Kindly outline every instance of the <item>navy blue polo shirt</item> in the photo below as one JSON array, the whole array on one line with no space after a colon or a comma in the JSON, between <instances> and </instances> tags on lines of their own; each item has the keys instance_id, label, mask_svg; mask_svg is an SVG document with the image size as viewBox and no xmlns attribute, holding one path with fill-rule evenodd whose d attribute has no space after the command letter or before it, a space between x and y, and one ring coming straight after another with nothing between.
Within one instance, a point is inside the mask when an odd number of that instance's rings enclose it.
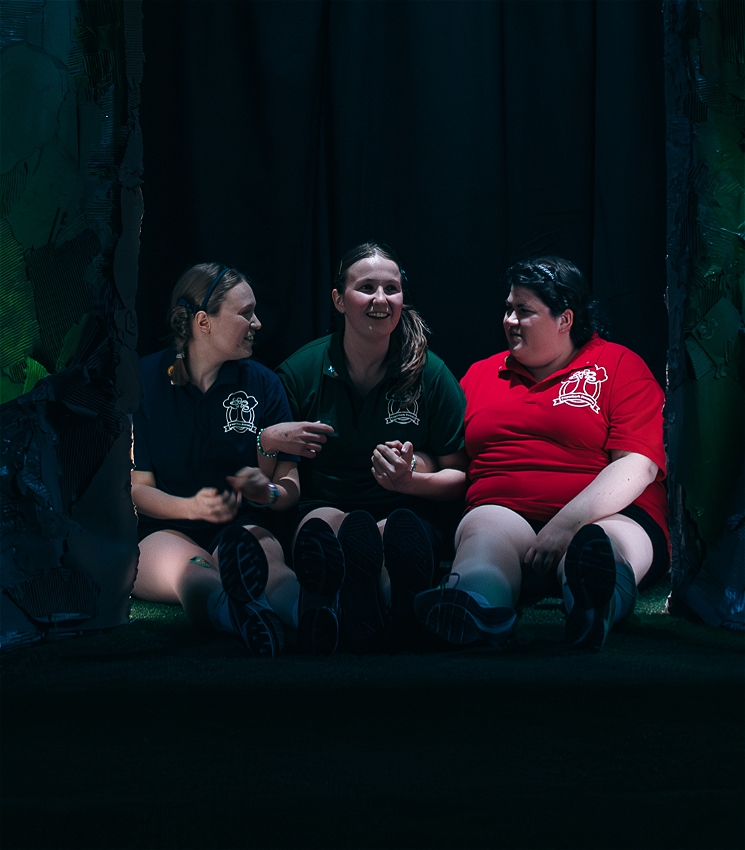
<instances>
[{"instance_id":1,"label":"navy blue polo shirt","mask_svg":"<svg viewBox=\"0 0 745 850\"><path fill-rule=\"evenodd\" d=\"M226 476L235 474L241 467L258 465L256 439L259 429L293 419L283 385L274 373L252 359L224 362L213 385L204 393L194 385L176 386L171 383L167 370L176 358L174 350L167 350L140 359L142 398L140 409L134 416L134 458L136 470L154 473L157 488L174 496L191 497L202 487L214 487L221 491L227 489ZM279 459L299 462L297 456L280 453Z\"/></svg>"}]
</instances>

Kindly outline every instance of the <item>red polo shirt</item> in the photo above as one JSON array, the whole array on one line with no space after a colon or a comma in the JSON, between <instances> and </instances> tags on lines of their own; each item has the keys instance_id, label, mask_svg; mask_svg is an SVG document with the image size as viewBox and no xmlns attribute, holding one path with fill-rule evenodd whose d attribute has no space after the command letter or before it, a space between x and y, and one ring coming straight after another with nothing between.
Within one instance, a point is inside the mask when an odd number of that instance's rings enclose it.
<instances>
[{"instance_id":1,"label":"red polo shirt","mask_svg":"<svg viewBox=\"0 0 745 850\"><path fill-rule=\"evenodd\" d=\"M591 482L609 463L611 450L622 450L643 454L660 467L657 478L636 501L667 533L667 501L664 483L666 461L663 440L663 415L664 393L642 359L628 348L595 337L588 342L568 366L538 383L507 351L472 365L461 382L466 395L465 442L470 461L467 509L486 504L500 504L534 520L548 521Z\"/></svg>"}]
</instances>

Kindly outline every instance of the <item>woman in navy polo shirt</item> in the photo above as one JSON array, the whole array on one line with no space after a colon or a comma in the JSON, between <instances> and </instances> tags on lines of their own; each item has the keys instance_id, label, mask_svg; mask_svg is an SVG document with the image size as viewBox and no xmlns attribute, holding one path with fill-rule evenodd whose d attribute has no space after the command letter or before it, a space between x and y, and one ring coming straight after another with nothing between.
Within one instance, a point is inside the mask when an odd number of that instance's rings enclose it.
<instances>
[{"instance_id":1,"label":"woman in navy polo shirt","mask_svg":"<svg viewBox=\"0 0 745 850\"><path fill-rule=\"evenodd\" d=\"M251 360L255 335L261 325L255 311L256 302L247 278L235 270L215 264L199 264L186 271L173 291L169 319L173 348L141 359L142 405L134 420L134 469L132 473L132 497L139 516L140 560L133 595L143 600L181 604L193 624L236 633L254 656L274 656L284 643L283 625L296 626L299 587L294 574L284 563L281 546L267 529L273 512L294 506L299 496L297 456L310 456L308 445L318 445L303 423L293 423L283 386L271 371Z\"/></svg>"},{"instance_id":2,"label":"woman in navy polo shirt","mask_svg":"<svg viewBox=\"0 0 745 850\"><path fill-rule=\"evenodd\" d=\"M312 651L318 651L314 636L325 620L340 608L342 645L359 653L419 644L421 628L413 616L413 599L417 592L432 586L435 562L449 549L465 487L465 460L459 453L463 446L464 395L446 365L428 349L424 320L404 301L405 275L390 247L366 242L348 252L341 261L331 298L343 324L338 331L302 347L278 368L295 418L325 422L330 428L315 458L300 463L304 519L294 543L294 566L304 590L317 593L317 605L302 613L298 636Z\"/></svg>"},{"instance_id":3,"label":"woman in navy polo shirt","mask_svg":"<svg viewBox=\"0 0 745 850\"><path fill-rule=\"evenodd\" d=\"M542 595L563 596L567 615L564 641L571 652L599 652L612 625L631 614L638 588L652 584L669 569L663 433L663 391L643 361L631 350L600 338L602 328L584 276L571 262L551 256L514 264L506 273L510 289L503 323L509 349L473 365L461 382L466 395L465 439L470 465L465 515L456 534L456 555L451 576L441 587L421 593L415 600L415 613L428 628L451 643L503 642L516 624L515 603L527 584Z\"/></svg>"}]
</instances>

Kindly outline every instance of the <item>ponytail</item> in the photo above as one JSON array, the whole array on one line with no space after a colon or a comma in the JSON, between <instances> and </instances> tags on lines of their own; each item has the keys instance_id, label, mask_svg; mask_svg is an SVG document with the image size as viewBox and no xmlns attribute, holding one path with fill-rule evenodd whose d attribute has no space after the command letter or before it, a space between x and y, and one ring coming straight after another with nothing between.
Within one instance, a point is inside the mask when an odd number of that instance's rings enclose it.
<instances>
[{"instance_id":1,"label":"ponytail","mask_svg":"<svg viewBox=\"0 0 745 850\"><path fill-rule=\"evenodd\" d=\"M414 401L418 399L421 393L421 377L426 364L428 344L426 335L430 330L418 312L409 305L404 305L398 326L394 332L396 354L393 362L398 368L400 375L399 379L393 389L393 394L398 398L408 401Z\"/></svg>"}]
</instances>

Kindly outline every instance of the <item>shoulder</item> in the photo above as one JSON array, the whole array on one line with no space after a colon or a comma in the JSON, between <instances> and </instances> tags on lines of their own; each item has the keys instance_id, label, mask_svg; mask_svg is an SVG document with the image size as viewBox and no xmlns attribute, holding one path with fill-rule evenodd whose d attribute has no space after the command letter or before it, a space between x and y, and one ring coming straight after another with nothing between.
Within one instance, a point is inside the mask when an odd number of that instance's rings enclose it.
<instances>
[{"instance_id":1,"label":"shoulder","mask_svg":"<svg viewBox=\"0 0 745 850\"><path fill-rule=\"evenodd\" d=\"M262 387L264 392L280 392L284 395L284 389L278 375L267 367L260 363L252 359L238 360L239 376L239 382L241 386L245 386Z\"/></svg>"},{"instance_id":2,"label":"shoulder","mask_svg":"<svg viewBox=\"0 0 745 850\"><path fill-rule=\"evenodd\" d=\"M291 355L278 367L278 371L284 370L291 371L322 360L330 345L332 335L328 335L317 339L303 346Z\"/></svg>"},{"instance_id":3,"label":"shoulder","mask_svg":"<svg viewBox=\"0 0 745 850\"><path fill-rule=\"evenodd\" d=\"M142 357L139 362L141 384L144 392L147 388L157 386L166 381L168 377L168 368L175 360L175 352L171 349L166 349L161 351Z\"/></svg>"},{"instance_id":4,"label":"shoulder","mask_svg":"<svg viewBox=\"0 0 745 850\"><path fill-rule=\"evenodd\" d=\"M503 369L507 369L506 360L510 352L506 350L482 360L474 362L467 371L461 383L476 380L484 375L490 375Z\"/></svg>"},{"instance_id":5,"label":"shoulder","mask_svg":"<svg viewBox=\"0 0 745 850\"><path fill-rule=\"evenodd\" d=\"M436 375L444 372L450 374L450 371L442 359L436 354L430 350L427 350L424 371L425 375Z\"/></svg>"},{"instance_id":6,"label":"shoulder","mask_svg":"<svg viewBox=\"0 0 745 850\"><path fill-rule=\"evenodd\" d=\"M588 349L588 355L604 365L615 370L630 379L639 378L648 379L657 382L643 358L632 350L620 344L598 339L587 344L591 346L594 341L594 346Z\"/></svg>"}]
</instances>

